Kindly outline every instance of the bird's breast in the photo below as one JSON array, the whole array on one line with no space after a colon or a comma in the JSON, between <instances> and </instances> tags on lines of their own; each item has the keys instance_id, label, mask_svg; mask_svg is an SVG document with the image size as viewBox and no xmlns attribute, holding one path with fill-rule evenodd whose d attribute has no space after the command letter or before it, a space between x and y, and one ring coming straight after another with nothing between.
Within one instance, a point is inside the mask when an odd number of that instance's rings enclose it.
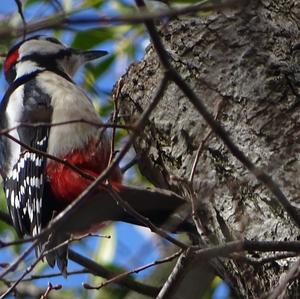
<instances>
[{"instance_id":1,"label":"bird's breast","mask_svg":"<svg viewBox=\"0 0 300 299\"><path fill-rule=\"evenodd\" d=\"M79 196L93 181L83 175L85 174L92 178L98 177L106 168L108 166L110 153L108 149L102 147L94 140L87 143L84 149L76 149L61 158L68 163L59 163L51 161L51 162L47 164L46 173L53 193L56 199L67 204L71 202ZM111 177L111 179L116 182L121 182L121 174L119 168L115 168ZM67 164L70 164L76 167L79 171L70 168Z\"/></svg>"}]
</instances>

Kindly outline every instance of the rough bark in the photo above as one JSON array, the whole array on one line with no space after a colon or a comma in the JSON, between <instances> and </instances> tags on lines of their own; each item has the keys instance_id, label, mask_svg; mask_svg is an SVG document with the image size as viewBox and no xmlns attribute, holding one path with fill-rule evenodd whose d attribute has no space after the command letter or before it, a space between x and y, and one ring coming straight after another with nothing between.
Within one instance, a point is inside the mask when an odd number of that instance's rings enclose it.
<instances>
[{"instance_id":1,"label":"rough bark","mask_svg":"<svg viewBox=\"0 0 300 299\"><path fill-rule=\"evenodd\" d=\"M213 13L206 17L187 17L169 22L160 32L164 45L169 53L172 64L202 100L212 113L221 101L221 112L218 119L235 142L254 163L265 170L278 184L286 196L296 205L300 203L300 148L299 71L300 50L295 46L300 40L300 4L291 0L250 1L245 7L225 12ZM217 136L211 135L206 144L196 169L194 184L201 210L201 220L206 229L206 236L211 245L244 238L259 240L294 240L300 238L298 229L268 190L231 155ZM172 180L172 176L183 178L189 177L198 147L209 129L203 119L175 84L171 83L145 130L136 141L135 148L140 157L139 165L142 172L156 186L171 189L186 195L184 185ZM164 73L151 45L147 50L143 60L131 66L124 78L124 85L121 90L121 105L127 123L134 123L148 104ZM257 298L269 292L278 284L280 277L291 263L288 259L258 266L243 262L223 259L221 268L217 269L219 273L232 287L238 296L244 298ZM292 298L298 290L298 280L288 288L286 296ZM255 257L263 257L267 255L255 253Z\"/></svg>"}]
</instances>

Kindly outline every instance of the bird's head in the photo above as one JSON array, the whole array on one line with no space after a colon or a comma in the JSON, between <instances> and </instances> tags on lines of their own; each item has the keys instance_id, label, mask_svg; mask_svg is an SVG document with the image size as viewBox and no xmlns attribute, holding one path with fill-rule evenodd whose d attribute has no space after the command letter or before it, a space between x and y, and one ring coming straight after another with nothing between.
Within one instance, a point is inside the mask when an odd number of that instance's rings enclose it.
<instances>
[{"instance_id":1,"label":"bird's head","mask_svg":"<svg viewBox=\"0 0 300 299\"><path fill-rule=\"evenodd\" d=\"M107 51L95 50L85 51L71 48L66 46L55 38L52 37L37 35L20 42L11 48L7 55L4 64L4 72L6 80L10 83L20 76L33 72L39 69L44 69L52 71L57 70L61 71L72 77L81 65L88 61L94 60L107 54Z\"/></svg>"}]
</instances>

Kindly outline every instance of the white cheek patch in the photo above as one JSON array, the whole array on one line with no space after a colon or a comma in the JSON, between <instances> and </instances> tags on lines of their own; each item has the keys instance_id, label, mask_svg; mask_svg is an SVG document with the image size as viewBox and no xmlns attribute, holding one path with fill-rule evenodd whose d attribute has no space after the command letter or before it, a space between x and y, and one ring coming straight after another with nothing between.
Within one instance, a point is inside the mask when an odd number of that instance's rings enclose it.
<instances>
[{"instance_id":1,"label":"white cheek patch","mask_svg":"<svg viewBox=\"0 0 300 299\"><path fill-rule=\"evenodd\" d=\"M19 78L25 75L30 74L38 70L42 70L45 68L41 67L40 67L33 61L27 60L29 61L25 61L19 62L16 64L16 70L17 74L16 78Z\"/></svg>"}]
</instances>

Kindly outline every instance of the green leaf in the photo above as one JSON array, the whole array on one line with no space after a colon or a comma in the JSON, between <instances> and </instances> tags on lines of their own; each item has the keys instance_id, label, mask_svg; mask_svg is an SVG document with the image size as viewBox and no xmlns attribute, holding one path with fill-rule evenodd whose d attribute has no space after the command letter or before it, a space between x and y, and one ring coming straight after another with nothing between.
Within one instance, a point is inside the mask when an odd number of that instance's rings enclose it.
<instances>
[{"instance_id":1,"label":"green leaf","mask_svg":"<svg viewBox=\"0 0 300 299\"><path fill-rule=\"evenodd\" d=\"M99 8L102 4L103 6L104 1L102 0L85 0L83 4L83 6L90 7Z\"/></svg>"},{"instance_id":2,"label":"green leaf","mask_svg":"<svg viewBox=\"0 0 300 299\"><path fill-rule=\"evenodd\" d=\"M40 1L38 0L28 0L23 4L24 8L28 8L27 7L36 3Z\"/></svg>"},{"instance_id":3,"label":"green leaf","mask_svg":"<svg viewBox=\"0 0 300 299\"><path fill-rule=\"evenodd\" d=\"M198 1L200 0L171 0L170 3L170 4L174 3L189 4L194 4L199 3L199 4L201 3L212 2L208 0Z\"/></svg>"},{"instance_id":4,"label":"green leaf","mask_svg":"<svg viewBox=\"0 0 300 299\"><path fill-rule=\"evenodd\" d=\"M112 28L104 27L102 28L92 29L85 31L78 32L75 36L71 46L74 48L89 49L90 49L103 42L113 39L115 35L115 30Z\"/></svg>"},{"instance_id":5,"label":"green leaf","mask_svg":"<svg viewBox=\"0 0 300 299\"><path fill-rule=\"evenodd\" d=\"M102 61L96 65L93 65L89 66L89 71L92 72L92 73L96 79L97 79L107 71L111 66L114 62L116 58L116 56L117 55L113 54L106 57L107 58L102 59Z\"/></svg>"},{"instance_id":6,"label":"green leaf","mask_svg":"<svg viewBox=\"0 0 300 299\"><path fill-rule=\"evenodd\" d=\"M6 200L5 198L3 189L0 187L1 188L0 191L0 210L4 212L8 212L7 209ZM11 226L7 225L5 222L1 221L0 222L0 232L1 234L4 230L11 229Z\"/></svg>"},{"instance_id":7,"label":"green leaf","mask_svg":"<svg viewBox=\"0 0 300 299\"><path fill-rule=\"evenodd\" d=\"M103 229L101 229L101 234L103 235L112 236L108 239L109 238L100 238L99 240L99 244L96 250L94 260L95 261L101 264L111 264L115 256L117 241L116 230L114 225L109 225Z\"/></svg>"},{"instance_id":8,"label":"green leaf","mask_svg":"<svg viewBox=\"0 0 300 299\"><path fill-rule=\"evenodd\" d=\"M113 109L114 104L113 106L113 101L107 101L106 105L99 105L98 109L96 110L98 110L101 117L107 117L111 112L112 114L112 112L114 108Z\"/></svg>"}]
</instances>

